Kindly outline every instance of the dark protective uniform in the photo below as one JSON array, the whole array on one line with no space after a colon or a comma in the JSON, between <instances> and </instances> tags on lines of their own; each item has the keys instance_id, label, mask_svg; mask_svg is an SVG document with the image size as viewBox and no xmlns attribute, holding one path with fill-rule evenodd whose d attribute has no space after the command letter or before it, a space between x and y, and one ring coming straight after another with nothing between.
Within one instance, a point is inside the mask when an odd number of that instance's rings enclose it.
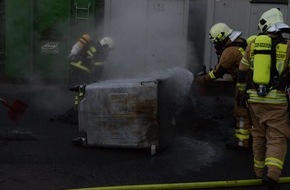
<instances>
[{"instance_id":1,"label":"dark protective uniform","mask_svg":"<svg viewBox=\"0 0 290 190\"><path fill-rule=\"evenodd\" d=\"M100 41L96 43L92 41L90 36L88 34L84 34L74 45L68 58L70 63L70 67L71 71L70 76L70 90L78 92L74 99L74 107L70 109L64 114L55 116L50 119L52 121L56 120L70 123L77 124L78 122L78 107L79 103L82 99L84 97L85 89L86 84L96 82L102 79L102 73L104 62L107 58L110 47L107 45L102 45Z\"/></svg>"},{"instance_id":2,"label":"dark protective uniform","mask_svg":"<svg viewBox=\"0 0 290 190\"><path fill-rule=\"evenodd\" d=\"M99 41L95 43L91 39L87 34L84 34L78 41L74 46L73 48L77 47L79 49L76 52L72 50L73 53L70 54L69 59L71 67L70 84L71 85L79 85L86 84L99 81L102 77L102 72L104 64L104 62L106 59L108 55L108 51L106 51Z\"/></svg>"}]
</instances>

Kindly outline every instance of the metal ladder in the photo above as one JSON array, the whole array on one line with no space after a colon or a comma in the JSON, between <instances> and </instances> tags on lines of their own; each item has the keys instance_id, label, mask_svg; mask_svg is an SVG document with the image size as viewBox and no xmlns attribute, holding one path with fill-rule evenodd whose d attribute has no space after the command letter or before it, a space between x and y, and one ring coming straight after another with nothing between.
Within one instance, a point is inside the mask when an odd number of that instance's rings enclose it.
<instances>
[{"instance_id":1,"label":"metal ladder","mask_svg":"<svg viewBox=\"0 0 290 190\"><path fill-rule=\"evenodd\" d=\"M89 22L90 15L90 11L91 3L89 3L88 2L87 7L80 7L79 8L78 3L74 3L75 9L75 20L76 24L79 20L87 20L85 21Z\"/></svg>"}]
</instances>

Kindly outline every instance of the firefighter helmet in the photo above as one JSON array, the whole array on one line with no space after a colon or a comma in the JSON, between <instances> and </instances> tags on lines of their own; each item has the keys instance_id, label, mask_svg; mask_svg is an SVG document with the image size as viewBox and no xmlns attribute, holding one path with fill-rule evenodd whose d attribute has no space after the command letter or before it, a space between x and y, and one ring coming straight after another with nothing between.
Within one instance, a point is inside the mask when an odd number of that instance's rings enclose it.
<instances>
[{"instance_id":1,"label":"firefighter helmet","mask_svg":"<svg viewBox=\"0 0 290 190\"><path fill-rule=\"evenodd\" d=\"M111 49L115 48L114 47L114 42L112 38L108 37L104 37L100 40L100 44L103 46L107 46Z\"/></svg>"},{"instance_id":2,"label":"firefighter helmet","mask_svg":"<svg viewBox=\"0 0 290 190\"><path fill-rule=\"evenodd\" d=\"M259 21L258 26L259 30L263 33L268 32L274 32L281 31L281 29L289 29L289 27L288 25L284 23L283 15L281 11L277 8L271 8L271 9L263 13Z\"/></svg>"},{"instance_id":3,"label":"firefighter helmet","mask_svg":"<svg viewBox=\"0 0 290 190\"><path fill-rule=\"evenodd\" d=\"M209 36L210 41L214 43L223 42L221 41L225 40L225 38L229 36L233 31L229 26L224 23L218 23L216 24L210 29Z\"/></svg>"}]
</instances>

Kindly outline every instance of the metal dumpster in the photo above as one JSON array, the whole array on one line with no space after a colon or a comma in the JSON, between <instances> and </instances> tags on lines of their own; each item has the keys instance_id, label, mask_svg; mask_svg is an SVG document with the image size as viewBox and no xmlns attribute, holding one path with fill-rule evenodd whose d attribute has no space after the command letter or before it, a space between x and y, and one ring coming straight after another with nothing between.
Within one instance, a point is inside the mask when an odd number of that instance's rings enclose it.
<instances>
[{"instance_id":1,"label":"metal dumpster","mask_svg":"<svg viewBox=\"0 0 290 190\"><path fill-rule=\"evenodd\" d=\"M109 80L90 84L86 86L84 99L79 103L79 130L86 133L88 146L115 147L138 148L151 148L151 153L155 153L155 149L161 149L166 147L174 136L175 118L182 101L186 95L190 87L192 80L192 73L182 71L179 75L167 75L166 77L154 78L129 79Z\"/></svg>"}]
</instances>

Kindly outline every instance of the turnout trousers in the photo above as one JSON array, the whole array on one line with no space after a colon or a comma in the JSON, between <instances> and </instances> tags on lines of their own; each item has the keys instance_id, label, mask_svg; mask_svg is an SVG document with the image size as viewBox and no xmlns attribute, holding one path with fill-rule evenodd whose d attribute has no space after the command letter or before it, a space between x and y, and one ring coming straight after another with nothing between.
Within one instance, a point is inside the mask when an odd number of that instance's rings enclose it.
<instances>
[{"instance_id":1,"label":"turnout trousers","mask_svg":"<svg viewBox=\"0 0 290 190\"><path fill-rule=\"evenodd\" d=\"M280 104L258 103L250 103L249 106L253 123L253 127L251 130L251 134L253 138L253 146L254 168L255 173L257 177L261 177L266 174L269 177L276 181L278 181L281 175L287 150L287 140L290 136L290 135L288 104Z\"/></svg>"},{"instance_id":2,"label":"turnout trousers","mask_svg":"<svg viewBox=\"0 0 290 190\"><path fill-rule=\"evenodd\" d=\"M235 137L234 137L236 142L238 146L243 147L248 147L249 145L251 124L250 115L249 111L246 109L248 109L245 104L245 102L241 103L238 98L237 95L237 90L236 88L235 97L234 114L236 122L235 127L235 134L234 132Z\"/></svg>"}]
</instances>

